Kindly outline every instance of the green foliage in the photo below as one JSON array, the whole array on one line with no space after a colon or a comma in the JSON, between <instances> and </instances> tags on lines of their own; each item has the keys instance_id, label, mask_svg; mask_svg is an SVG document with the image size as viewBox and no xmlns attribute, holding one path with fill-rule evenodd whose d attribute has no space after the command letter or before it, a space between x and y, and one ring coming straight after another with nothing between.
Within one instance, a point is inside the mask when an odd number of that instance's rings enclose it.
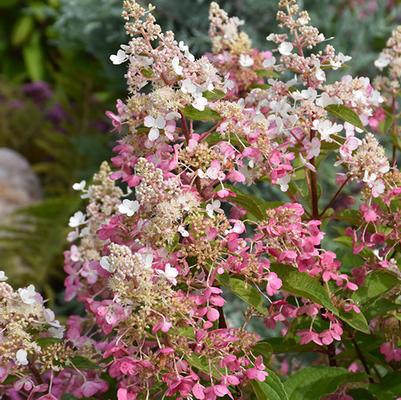
<instances>
[{"instance_id":1,"label":"green foliage","mask_svg":"<svg viewBox=\"0 0 401 400\"><path fill-rule=\"evenodd\" d=\"M320 304L335 315L339 317L354 328L362 332L370 333L370 331L366 320L362 313L351 312L347 313L340 309L337 309L333 303L326 288L320 283L318 279L312 277L305 273L302 273L290 266L274 264L270 269L279 275L283 284L283 289L293 294L307 298L318 304Z\"/></svg>"},{"instance_id":2,"label":"green foliage","mask_svg":"<svg viewBox=\"0 0 401 400\"><path fill-rule=\"evenodd\" d=\"M44 291L47 297L53 298L54 289L60 286L63 278L62 266L62 252L65 244L66 224L70 215L75 211L78 204L76 197L71 197L73 183L82 179L87 179L95 172L102 161L110 157L109 138L105 132L110 128L105 123L104 110L107 106L94 93L96 85L95 78L83 67L65 63L60 71L54 74L55 84L54 93L51 88L45 89L47 99L39 99L25 94L26 87L0 79L0 95L2 102L0 109L0 146L15 149L27 159L41 179L45 198L44 202L20 211L2 223L0 254L2 261L1 267L9 274L11 284L21 286L31 282ZM37 218L31 218L31 214L40 212Z\"/></svg>"},{"instance_id":3,"label":"green foliage","mask_svg":"<svg viewBox=\"0 0 401 400\"><path fill-rule=\"evenodd\" d=\"M6 271L11 283L21 287L29 284L33 284L44 292L46 296L53 301L55 297L53 284L62 280L64 274L62 269L58 267L62 262L62 254L65 243L68 217L79 207L80 197L59 197L54 199L48 199L40 203L19 210L7 218L0 227L0 255L2 262L2 268Z\"/></svg>"},{"instance_id":4,"label":"green foliage","mask_svg":"<svg viewBox=\"0 0 401 400\"><path fill-rule=\"evenodd\" d=\"M214 378L219 379L219 377L225 372L219 368L217 368L214 364L210 363L208 359L205 357L201 357L195 354L191 354L191 355L185 357L186 359L191 365L204 373L208 374L207 375L211 374Z\"/></svg>"},{"instance_id":5,"label":"green foliage","mask_svg":"<svg viewBox=\"0 0 401 400\"><path fill-rule=\"evenodd\" d=\"M52 35L50 27L54 20L53 17L57 2L56 0L40 1L5 0L1 2L0 7L1 12L0 21L0 67L0 74L4 74L9 77L19 77L23 79L38 80L44 79L47 75L48 68L51 63L48 58L50 49L55 50L51 43Z\"/></svg>"},{"instance_id":6,"label":"green foliage","mask_svg":"<svg viewBox=\"0 0 401 400\"><path fill-rule=\"evenodd\" d=\"M191 105L186 107L182 110L183 115L187 118L194 121L216 121L220 119L220 117L218 113L213 110L207 107L202 111L200 111L196 109L192 106Z\"/></svg>"},{"instance_id":7,"label":"green foliage","mask_svg":"<svg viewBox=\"0 0 401 400\"><path fill-rule=\"evenodd\" d=\"M357 292L355 292L352 298L357 304L364 305L369 305L375 299L380 296L385 294L399 283L398 277L394 273L387 271L381 270L371 272L366 278L364 284Z\"/></svg>"},{"instance_id":8,"label":"green foliage","mask_svg":"<svg viewBox=\"0 0 401 400\"><path fill-rule=\"evenodd\" d=\"M202 94L207 100L211 101L215 101L221 99L225 97L225 93L223 91L215 89L216 90L210 91L206 91Z\"/></svg>"},{"instance_id":9,"label":"green foliage","mask_svg":"<svg viewBox=\"0 0 401 400\"><path fill-rule=\"evenodd\" d=\"M220 283L241 299L246 303L251 306L261 314L265 315L267 311L263 301L263 297L261 297L260 292L253 286L238 278L233 278L223 275L219 277Z\"/></svg>"},{"instance_id":10,"label":"green foliage","mask_svg":"<svg viewBox=\"0 0 401 400\"><path fill-rule=\"evenodd\" d=\"M319 366L320 367L311 367L305 368L290 376L284 385L286 391L288 396L289 400L315 400L319 399L323 396L332 393L344 383L358 382L365 381L367 377L365 373L352 373L343 368L339 368Z\"/></svg>"},{"instance_id":11,"label":"green foliage","mask_svg":"<svg viewBox=\"0 0 401 400\"><path fill-rule=\"evenodd\" d=\"M369 387L369 391L375 395L378 400L382 400L393 399L398 395L399 396L401 392L401 371L394 371L386 375L379 384L371 384Z\"/></svg>"},{"instance_id":12,"label":"green foliage","mask_svg":"<svg viewBox=\"0 0 401 400\"><path fill-rule=\"evenodd\" d=\"M125 66L117 67L110 62L109 55L115 54L121 44L127 41L122 22L121 13L122 2L118 0L60 0L60 4L55 17L54 30L56 34L56 45L63 50L64 55L69 55L75 58L82 58L82 64L92 65L92 72L97 70L103 82L103 88L107 87L109 92L123 92L125 83L123 78Z\"/></svg>"},{"instance_id":13,"label":"green foliage","mask_svg":"<svg viewBox=\"0 0 401 400\"><path fill-rule=\"evenodd\" d=\"M339 104L333 104L331 105L330 105L325 108L329 113L343 121L347 122L353 125L358 128L362 129L364 128L362 123L358 115L351 109L343 105Z\"/></svg>"},{"instance_id":14,"label":"green foliage","mask_svg":"<svg viewBox=\"0 0 401 400\"><path fill-rule=\"evenodd\" d=\"M87 359L86 357L80 356L76 356L71 359L72 364L76 367L76 368L84 370L89 369L98 369L99 367L96 363L91 360Z\"/></svg>"},{"instance_id":15,"label":"green foliage","mask_svg":"<svg viewBox=\"0 0 401 400\"><path fill-rule=\"evenodd\" d=\"M228 186L235 194L235 196L231 196L230 199L231 202L247 211L250 214L249 217L260 221L266 217L266 210L268 209L278 207L284 203L280 201L266 201L257 194L252 194L244 192L240 189L238 187Z\"/></svg>"},{"instance_id":16,"label":"green foliage","mask_svg":"<svg viewBox=\"0 0 401 400\"><path fill-rule=\"evenodd\" d=\"M253 350L256 354L277 353L275 354L282 353L308 352L316 350L317 346L315 344L311 343L304 345L299 344L295 339L286 337L275 337L260 341L254 346Z\"/></svg>"},{"instance_id":17,"label":"green foliage","mask_svg":"<svg viewBox=\"0 0 401 400\"><path fill-rule=\"evenodd\" d=\"M252 387L255 393L258 400L264 400L268 399L275 400L289 400L283 384L278 376L271 370L267 370L269 375L265 382L252 381Z\"/></svg>"},{"instance_id":18,"label":"green foliage","mask_svg":"<svg viewBox=\"0 0 401 400\"><path fill-rule=\"evenodd\" d=\"M22 51L25 64L28 74L31 80L36 81L42 80L44 77L44 72L43 59L44 57L40 43L40 36L36 31L32 36L27 45L23 47Z\"/></svg>"}]
</instances>

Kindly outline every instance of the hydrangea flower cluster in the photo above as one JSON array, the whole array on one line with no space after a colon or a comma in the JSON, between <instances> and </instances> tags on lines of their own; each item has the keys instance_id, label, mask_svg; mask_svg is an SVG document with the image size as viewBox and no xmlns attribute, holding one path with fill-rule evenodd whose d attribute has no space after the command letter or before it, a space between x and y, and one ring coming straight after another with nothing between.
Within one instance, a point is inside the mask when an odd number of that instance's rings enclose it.
<instances>
[{"instance_id":1,"label":"hydrangea flower cluster","mask_svg":"<svg viewBox=\"0 0 401 400\"><path fill-rule=\"evenodd\" d=\"M70 316L65 335L32 287L14 292L5 282L0 287L6 312L1 317L0 350L2 391L13 398L52 399L66 395L124 400L167 398L209 400L227 397L232 399L269 398L273 393L287 399L287 390L273 370L283 360L278 353L308 351L318 356L317 363L351 368L337 368L350 378L329 387L330 399L350 399L348 391L378 385L389 363L395 370L401 367L399 323L401 215L401 173L369 128L388 102L387 93L381 94L384 78L374 87L367 78L346 76L336 82L328 81L329 71L345 67L350 58L336 51L310 22L309 13L300 10L295 0L280 0L277 20L286 33L268 35L267 40L274 43L272 52L255 50L239 19L230 17L214 2L210 8L211 52L196 60L185 43L176 41L172 32L163 32L152 15L153 7L144 8L134 0L125 0L123 16L130 41L109 58L115 64L127 63L128 99L117 102L117 112L107 112L119 137L110 166L105 161L87 189L85 181L73 185L87 203L85 212L79 211L69 219L71 248L65 253L66 300L76 299L85 306L86 316ZM323 161L339 168L337 192L323 205L319 170ZM229 292L247 303L243 326L236 326L223 310ZM395 79L397 32L377 62L380 66L392 64L389 82ZM248 193L247 186L258 187L262 182L282 193L276 203ZM342 191L349 187L361 194L359 207L349 210L340 203ZM254 320L263 320L267 336L280 335L269 343L251 329ZM377 350L380 355L365 356L364 346ZM40 340L55 335L61 339L41 344ZM286 372L300 368L286 360Z\"/></svg>"}]
</instances>

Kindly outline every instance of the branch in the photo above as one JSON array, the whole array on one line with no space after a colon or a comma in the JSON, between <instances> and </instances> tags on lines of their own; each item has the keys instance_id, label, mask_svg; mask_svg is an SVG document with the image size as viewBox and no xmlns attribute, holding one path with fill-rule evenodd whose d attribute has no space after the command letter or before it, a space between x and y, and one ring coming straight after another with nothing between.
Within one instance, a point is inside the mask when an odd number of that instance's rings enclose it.
<instances>
[{"instance_id":1,"label":"branch","mask_svg":"<svg viewBox=\"0 0 401 400\"><path fill-rule=\"evenodd\" d=\"M329 366L336 367L337 365L335 345L333 341L327 348L328 351L327 351L329 362Z\"/></svg>"},{"instance_id":2,"label":"branch","mask_svg":"<svg viewBox=\"0 0 401 400\"><path fill-rule=\"evenodd\" d=\"M35 368L34 362L30 362L28 367L32 374L36 380L38 384L42 384L44 383L42 378L39 372L36 367Z\"/></svg>"},{"instance_id":3,"label":"branch","mask_svg":"<svg viewBox=\"0 0 401 400\"><path fill-rule=\"evenodd\" d=\"M191 132L190 128L189 128L185 117L181 111L179 111L180 115L181 115L182 127L185 138L187 145L189 141L191 136Z\"/></svg>"},{"instance_id":4,"label":"branch","mask_svg":"<svg viewBox=\"0 0 401 400\"><path fill-rule=\"evenodd\" d=\"M338 197L342 190L349 181L351 177L347 177L347 178L342 184L333 197L328 204L320 214L320 216L318 217L322 218L327 210L332 206Z\"/></svg>"},{"instance_id":5,"label":"branch","mask_svg":"<svg viewBox=\"0 0 401 400\"><path fill-rule=\"evenodd\" d=\"M352 336L351 340L355 348L357 355L363 366L366 372L369 377L369 381L370 383L374 383L373 379L372 379L370 371L366 360L359 346L354 338Z\"/></svg>"},{"instance_id":6,"label":"branch","mask_svg":"<svg viewBox=\"0 0 401 400\"><path fill-rule=\"evenodd\" d=\"M396 166L397 160L397 155L396 157L397 149L395 143L396 140L398 135L397 123L396 110L396 99L397 98L393 97L392 104L392 108L393 120L391 128L391 133L393 137L393 142L392 155L391 164L392 166Z\"/></svg>"},{"instance_id":7,"label":"branch","mask_svg":"<svg viewBox=\"0 0 401 400\"><path fill-rule=\"evenodd\" d=\"M312 212L312 218L316 220L320 218L318 206L318 192L317 187L318 189L317 180L317 173L313 171L310 171L310 189ZM315 168L315 161L313 157L310 162Z\"/></svg>"}]
</instances>

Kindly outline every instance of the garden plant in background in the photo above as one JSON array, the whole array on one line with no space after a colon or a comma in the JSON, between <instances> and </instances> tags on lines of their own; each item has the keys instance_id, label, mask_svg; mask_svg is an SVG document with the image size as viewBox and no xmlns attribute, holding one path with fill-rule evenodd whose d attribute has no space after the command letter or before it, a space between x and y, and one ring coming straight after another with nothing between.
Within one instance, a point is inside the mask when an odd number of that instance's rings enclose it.
<instances>
[{"instance_id":1,"label":"garden plant in background","mask_svg":"<svg viewBox=\"0 0 401 400\"><path fill-rule=\"evenodd\" d=\"M184 42L175 40L173 32L163 32L152 15L153 7L144 8L133 0L125 0L123 16L130 41L109 57L113 64L127 64L128 99L117 102L117 112L107 112L119 137L110 166L106 161L90 183L79 181L74 186L88 206L69 218L71 248L65 253L66 301L76 299L86 307L83 314L70 316L64 328L32 285L15 290L0 272L0 395L8 399L58 399L91 398L124 400L145 399L328 399L395 399L401 395L401 369L400 306L401 174L396 166L400 147L398 127L398 103L401 51L401 31L396 30L375 64L384 73L372 84L368 78L346 75L334 82L329 80L332 70L339 72L351 58L336 50L319 30L311 25L308 12L300 10L295 0L280 0L277 17L282 33L268 35L273 51L255 49L238 18L230 17L215 3L210 4L210 27L211 51L197 60ZM235 326L223 311L228 294L239 297L247 307L240 325ZM336 172L336 191L322 197L322 167L326 163ZM260 182L280 189L287 201L248 194ZM265 323L260 335L249 328L255 319ZM379 136L390 135L389 159ZM353 200L338 201L345 190L352 190Z\"/></svg>"},{"instance_id":2,"label":"garden plant in background","mask_svg":"<svg viewBox=\"0 0 401 400\"><path fill-rule=\"evenodd\" d=\"M2 156L0 169L0 255L2 268L6 271L12 284L20 286L32 283L53 301L55 291L62 287L63 274L59 266L62 261L62 253L65 246L66 226L70 213L79 206L79 198L71 187L75 181L92 176L101 161L109 156L110 152L108 148L110 138L107 133L111 126L104 115L104 105L99 102L91 90L91 82L84 78L80 79L77 72L70 76L66 73L59 77L65 82L69 82L67 91L61 96L48 84L43 81L25 84L18 87L4 79L0 79L0 148ZM15 163L21 156L25 157L40 180L30 171L29 165L22 168ZM25 206L14 214L10 214L11 210L19 206ZM9 149L15 149L14 157Z\"/></svg>"}]
</instances>

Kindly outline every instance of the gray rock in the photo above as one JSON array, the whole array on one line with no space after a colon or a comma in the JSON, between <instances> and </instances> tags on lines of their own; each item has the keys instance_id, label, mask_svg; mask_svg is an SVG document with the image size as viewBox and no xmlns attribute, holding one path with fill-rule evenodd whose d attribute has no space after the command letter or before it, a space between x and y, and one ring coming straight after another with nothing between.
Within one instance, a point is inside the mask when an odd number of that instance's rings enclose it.
<instances>
[{"instance_id":1,"label":"gray rock","mask_svg":"<svg viewBox=\"0 0 401 400\"><path fill-rule=\"evenodd\" d=\"M42 198L42 194L40 182L27 160L15 151L7 148L0 148L0 218L4 217L18 208L26 206L38 201Z\"/></svg>"}]
</instances>

